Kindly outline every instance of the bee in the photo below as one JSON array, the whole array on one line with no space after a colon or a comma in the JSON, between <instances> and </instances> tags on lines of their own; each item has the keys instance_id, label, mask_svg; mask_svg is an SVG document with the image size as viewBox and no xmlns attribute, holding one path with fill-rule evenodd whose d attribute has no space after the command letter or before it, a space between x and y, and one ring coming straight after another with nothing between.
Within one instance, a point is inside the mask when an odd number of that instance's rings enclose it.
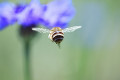
<instances>
[{"instance_id":1,"label":"bee","mask_svg":"<svg viewBox=\"0 0 120 80\"><path fill-rule=\"evenodd\" d=\"M82 27L80 26L73 26L73 27L62 29L59 27L53 27L51 30L42 28L32 28L32 30L42 33L49 33L48 37L51 41L57 43L55 44L61 45L59 44L63 41L64 37L64 33L69 32L73 32L78 29Z\"/></svg>"}]
</instances>

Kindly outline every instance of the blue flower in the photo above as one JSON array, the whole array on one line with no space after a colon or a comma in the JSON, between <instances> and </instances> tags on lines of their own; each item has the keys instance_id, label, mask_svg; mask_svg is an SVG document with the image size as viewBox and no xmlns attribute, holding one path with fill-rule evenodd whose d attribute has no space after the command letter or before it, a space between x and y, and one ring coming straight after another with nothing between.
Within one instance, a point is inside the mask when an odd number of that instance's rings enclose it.
<instances>
[{"instance_id":1,"label":"blue flower","mask_svg":"<svg viewBox=\"0 0 120 80\"><path fill-rule=\"evenodd\" d=\"M1 3L0 6L0 30L1 30L10 25L14 23L16 20L14 11L15 5L11 3Z\"/></svg>"},{"instance_id":2,"label":"blue flower","mask_svg":"<svg viewBox=\"0 0 120 80\"><path fill-rule=\"evenodd\" d=\"M65 28L70 20L71 20L75 13L75 10L72 4L72 0L57 0L53 1L47 4L47 8L42 18L41 24L42 24L48 28L51 29L53 27L58 27Z\"/></svg>"},{"instance_id":3,"label":"blue flower","mask_svg":"<svg viewBox=\"0 0 120 80\"><path fill-rule=\"evenodd\" d=\"M35 25L39 24L39 23L44 12L46 8L46 6L39 4L41 3L37 0L32 0L30 4L26 6L24 10L16 15L18 23L19 24L23 26L21 27L31 27L31 25Z\"/></svg>"},{"instance_id":4,"label":"blue flower","mask_svg":"<svg viewBox=\"0 0 120 80\"><path fill-rule=\"evenodd\" d=\"M36 27L38 24L43 25L48 28L51 29L53 27L58 27L65 28L70 20L71 20L75 13L75 10L72 4L72 0L55 0L45 5L40 4L39 0L33 0L29 3L31 4L25 5L21 4L19 5L15 5L11 3L6 3L0 4L0 30L4 29L6 27L11 24L13 24L16 20L18 23L18 24L24 28L29 27Z\"/></svg>"}]
</instances>

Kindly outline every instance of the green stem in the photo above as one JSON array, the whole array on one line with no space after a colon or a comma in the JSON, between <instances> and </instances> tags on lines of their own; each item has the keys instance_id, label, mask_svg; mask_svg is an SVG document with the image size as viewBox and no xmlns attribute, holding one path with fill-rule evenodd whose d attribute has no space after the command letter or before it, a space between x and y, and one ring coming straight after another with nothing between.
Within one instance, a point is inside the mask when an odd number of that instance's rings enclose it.
<instances>
[{"instance_id":1,"label":"green stem","mask_svg":"<svg viewBox=\"0 0 120 80\"><path fill-rule=\"evenodd\" d=\"M31 80L31 76L30 65L30 42L25 41L25 80Z\"/></svg>"}]
</instances>

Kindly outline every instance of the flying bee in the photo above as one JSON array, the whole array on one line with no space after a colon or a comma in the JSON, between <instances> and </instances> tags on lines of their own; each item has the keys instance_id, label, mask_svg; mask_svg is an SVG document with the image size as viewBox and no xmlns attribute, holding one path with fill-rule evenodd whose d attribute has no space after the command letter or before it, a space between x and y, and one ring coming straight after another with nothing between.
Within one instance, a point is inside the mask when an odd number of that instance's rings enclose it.
<instances>
[{"instance_id":1,"label":"flying bee","mask_svg":"<svg viewBox=\"0 0 120 80\"><path fill-rule=\"evenodd\" d=\"M42 33L49 33L48 38L52 41L59 45L60 45L60 44L62 41L64 37L64 33L68 32L72 32L82 27L80 26L73 26L73 27L62 29L59 27L55 27L50 30L49 29L39 28L32 28L32 30Z\"/></svg>"}]
</instances>

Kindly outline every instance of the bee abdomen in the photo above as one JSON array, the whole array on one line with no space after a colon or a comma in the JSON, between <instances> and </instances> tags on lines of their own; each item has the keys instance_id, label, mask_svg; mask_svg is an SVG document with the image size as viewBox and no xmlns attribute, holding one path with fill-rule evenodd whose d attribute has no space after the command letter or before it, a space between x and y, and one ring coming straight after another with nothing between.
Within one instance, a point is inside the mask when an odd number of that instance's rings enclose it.
<instances>
[{"instance_id":1,"label":"bee abdomen","mask_svg":"<svg viewBox=\"0 0 120 80\"><path fill-rule=\"evenodd\" d=\"M56 35L53 39L53 40L57 45L57 43L61 43L61 41L62 41L64 37L61 35Z\"/></svg>"},{"instance_id":2,"label":"bee abdomen","mask_svg":"<svg viewBox=\"0 0 120 80\"><path fill-rule=\"evenodd\" d=\"M57 44L60 43L61 43L62 39L63 41L64 35L62 32L55 32L52 36L53 41Z\"/></svg>"}]
</instances>

